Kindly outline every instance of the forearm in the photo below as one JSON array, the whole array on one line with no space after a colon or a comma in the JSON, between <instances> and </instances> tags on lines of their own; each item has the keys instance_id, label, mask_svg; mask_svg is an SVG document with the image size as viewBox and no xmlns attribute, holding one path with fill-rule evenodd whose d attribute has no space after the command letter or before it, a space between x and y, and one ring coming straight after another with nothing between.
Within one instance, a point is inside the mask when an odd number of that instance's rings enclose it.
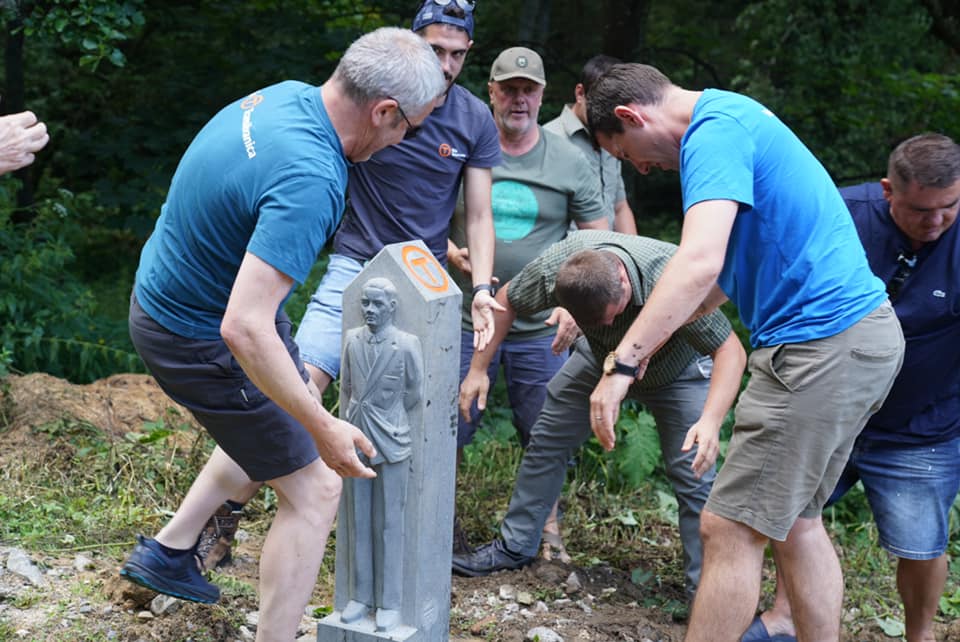
<instances>
[{"instance_id":1,"label":"forearm","mask_svg":"<svg viewBox=\"0 0 960 642\"><path fill-rule=\"evenodd\" d=\"M280 337L271 327L271 332L261 331L243 332L235 336L228 342L228 346L243 370L258 389L297 420L316 438L322 438L333 416L323 407L319 396L313 395L297 369Z\"/></svg>"},{"instance_id":2,"label":"forearm","mask_svg":"<svg viewBox=\"0 0 960 642\"><path fill-rule=\"evenodd\" d=\"M697 270L695 265L687 263L679 251L669 262L645 305L618 345L616 351L619 359L627 364L636 365L653 354L659 346L666 342L677 329L691 318L709 291L716 275L710 270Z\"/></svg>"},{"instance_id":3,"label":"forearm","mask_svg":"<svg viewBox=\"0 0 960 642\"><path fill-rule=\"evenodd\" d=\"M638 234L634 214L627 201L625 199L615 204L614 227L614 231L621 233L634 235Z\"/></svg>"},{"instance_id":4,"label":"forearm","mask_svg":"<svg viewBox=\"0 0 960 642\"><path fill-rule=\"evenodd\" d=\"M735 333L731 332L729 336L713 354L713 370L707 396L705 401L701 419L710 422L719 428L729 410L733 405L739 392L746 361L745 351Z\"/></svg>"},{"instance_id":5,"label":"forearm","mask_svg":"<svg viewBox=\"0 0 960 642\"><path fill-rule=\"evenodd\" d=\"M492 172L488 169L473 168L467 167L464 176L465 233L468 252L470 259L472 281L473 285L492 283L495 245L496 238L493 218L491 198Z\"/></svg>"}]
</instances>

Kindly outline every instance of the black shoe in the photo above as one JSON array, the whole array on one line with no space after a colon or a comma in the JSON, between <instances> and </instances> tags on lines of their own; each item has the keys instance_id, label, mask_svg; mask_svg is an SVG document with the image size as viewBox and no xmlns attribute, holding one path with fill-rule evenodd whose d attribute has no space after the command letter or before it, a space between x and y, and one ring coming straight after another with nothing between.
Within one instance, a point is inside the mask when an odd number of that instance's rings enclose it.
<instances>
[{"instance_id":1,"label":"black shoe","mask_svg":"<svg viewBox=\"0 0 960 642\"><path fill-rule=\"evenodd\" d=\"M506 570L517 570L530 564L536 559L531 556L526 556L509 551L502 539L497 539L492 542L476 548L472 553L461 555L454 555L452 559L452 567L454 572L460 575L471 577L485 576L497 571Z\"/></svg>"},{"instance_id":2,"label":"black shoe","mask_svg":"<svg viewBox=\"0 0 960 642\"><path fill-rule=\"evenodd\" d=\"M156 540L137 535L138 542L130 556L120 571L120 575L135 583L155 591L185 600L204 603L216 603L221 595L218 587L206 581L199 569L200 561L194 551L174 557L165 553Z\"/></svg>"}]
</instances>

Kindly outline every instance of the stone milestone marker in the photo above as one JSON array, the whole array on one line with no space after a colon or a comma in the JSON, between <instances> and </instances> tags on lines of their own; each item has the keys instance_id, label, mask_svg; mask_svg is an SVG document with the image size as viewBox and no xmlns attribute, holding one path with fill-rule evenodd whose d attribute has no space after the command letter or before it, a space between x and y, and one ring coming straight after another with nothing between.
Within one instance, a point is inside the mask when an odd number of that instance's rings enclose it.
<instances>
[{"instance_id":1,"label":"stone milestone marker","mask_svg":"<svg viewBox=\"0 0 960 642\"><path fill-rule=\"evenodd\" d=\"M378 473L375 480L345 478L336 532L336 575L334 613L318 622L318 641L439 641L448 639L459 373L461 292L421 240L385 246L346 289L343 298L343 355L340 390L340 417L358 426L377 447L375 459L360 458Z\"/></svg>"}]
</instances>

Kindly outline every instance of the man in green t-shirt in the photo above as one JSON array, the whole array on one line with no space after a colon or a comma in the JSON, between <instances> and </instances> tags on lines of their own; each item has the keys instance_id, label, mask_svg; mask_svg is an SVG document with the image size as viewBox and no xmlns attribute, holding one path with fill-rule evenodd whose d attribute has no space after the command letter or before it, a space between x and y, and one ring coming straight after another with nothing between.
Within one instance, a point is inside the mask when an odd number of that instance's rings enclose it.
<instances>
[{"instance_id":1,"label":"man in green t-shirt","mask_svg":"<svg viewBox=\"0 0 960 642\"><path fill-rule=\"evenodd\" d=\"M512 47L501 52L492 65L488 89L502 154L501 165L493 168L491 197L496 238L493 275L502 283L509 280L543 250L566 235L572 222L579 228L607 229L598 175L584 155L564 137L542 130L537 121L546 83L543 61L537 53L524 47ZM492 380L502 364L516 429L523 447L529 440L530 431L543 404L547 384L566 359L569 341L557 340L558 326L562 333L571 331L573 323L563 324L558 313L548 309L541 313L518 317L490 365ZM474 346L474 331L470 315L472 296L464 296L461 353L461 377L467 372ZM474 408L469 420L461 419L458 429L458 453L472 441L481 416L480 409ZM465 223L458 208L451 229L451 243L461 247L465 241ZM465 275L452 271L463 292L478 293L483 285L471 291L471 283ZM457 251L447 253L456 258Z\"/></svg>"}]
</instances>

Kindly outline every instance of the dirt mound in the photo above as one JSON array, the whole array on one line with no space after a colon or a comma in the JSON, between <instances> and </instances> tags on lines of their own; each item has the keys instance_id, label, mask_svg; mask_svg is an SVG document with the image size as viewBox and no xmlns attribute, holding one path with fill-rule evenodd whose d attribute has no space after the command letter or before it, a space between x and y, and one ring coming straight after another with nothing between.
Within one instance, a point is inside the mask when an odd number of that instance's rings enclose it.
<instances>
[{"instance_id":1,"label":"dirt mound","mask_svg":"<svg viewBox=\"0 0 960 642\"><path fill-rule=\"evenodd\" d=\"M57 421L72 420L90 424L117 435L140 430L145 422L163 420L176 425L188 424L199 429L191 414L166 396L151 376L138 374L119 374L84 385L79 385L42 373L33 373L22 376L12 375L4 379L6 390L2 416L7 429L16 432L24 428L37 428Z\"/></svg>"}]
</instances>

